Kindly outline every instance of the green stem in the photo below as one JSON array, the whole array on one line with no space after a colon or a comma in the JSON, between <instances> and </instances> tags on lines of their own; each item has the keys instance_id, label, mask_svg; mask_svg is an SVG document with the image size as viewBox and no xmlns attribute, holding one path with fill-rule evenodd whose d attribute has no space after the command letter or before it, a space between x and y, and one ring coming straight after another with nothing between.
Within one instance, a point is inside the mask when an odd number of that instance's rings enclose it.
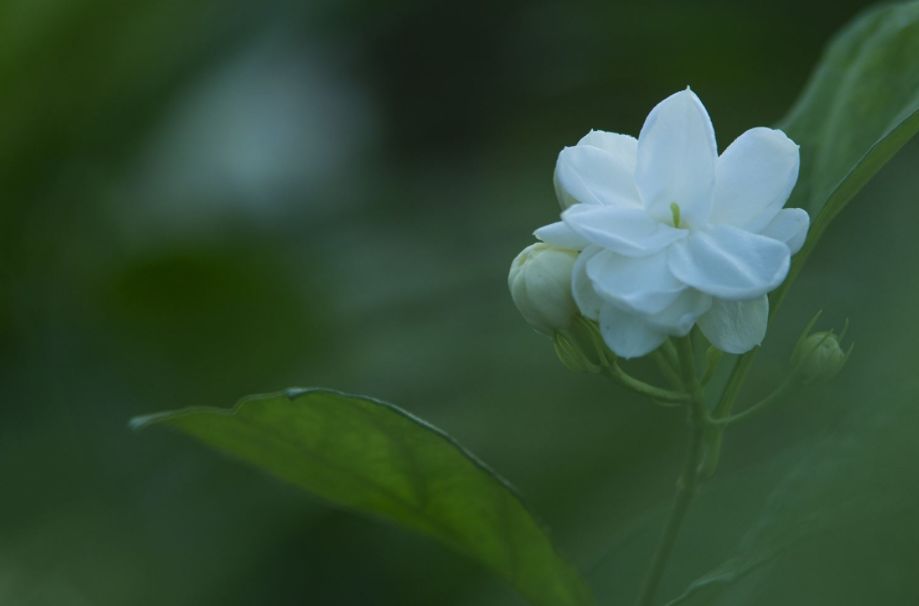
<instances>
[{"instance_id":1,"label":"green stem","mask_svg":"<svg viewBox=\"0 0 919 606\"><path fill-rule=\"evenodd\" d=\"M700 476L704 479L709 479L714 475L720 460L720 455L722 448L724 431L727 426L717 425L717 418L705 438L706 446L705 453L705 457L700 470Z\"/></svg>"},{"instance_id":2,"label":"green stem","mask_svg":"<svg viewBox=\"0 0 919 606\"><path fill-rule=\"evenodd\" d=\"M688 336L678 340L677 348L684 387L690 398L691 426L690 444L683 471L679 480L672 510L665 526L661 540L652 561L641 590L637 606L652 606L655 596L672 553L681 528L695 493L699 477L699 468L703 451L703 440L708 422L708 416L702 396L701 386L695 373L692 344Z\"/></svg>"},{"instance_id":3,"label":"green stem","mask_svg":"<svg viewBox=\"0 0 919 606\"><path fill-rule=\"evenodd\" d=\"M703 386L707 385L716 372L718 365L722 356L722 352L712 347L709 347L706 353L706 367L701 382Z\"/></svg>"},{"instance_id":4,"label":"green stem","mask_svg":"<svg viewBox=\"0 0 919 606\"><path fill-rule=\"evenodd\" d=\"M725 391L723 400L718 404L724 404L722 415L716 415L711 424L722 428L746 419L756 414L787 394L790 390L799 380L802 361L799 361L791 370L784 381L769 395L740 413L732 415L729 414L747 368L735 369L735 373L731 378L736 380L728 383L728 387ZM796 346L796 350L800 347L800 343L810 332L813 325L820 314L818 313L805 329ZM828 333L801 357L805 357L820 347L826 339L830 338L833 333Z\"/></svg>"},{"instance_id":5,"label":"green stem","mask_svg":"<svg viewBox=\"0 0 919 606\"><path fill-rule=\"evenodd\" d=\"M637 605L642 606L652 606L656 594L691 502L695 494L698 477L697 471L702 451L702 439L703 431L698 427L693 427L689 450L683 472L679 481L673 507L665 527L664 532L645 579Z\"/></svg>"},{"instance_id":6,"label":"green stem","mask_svg":"<svg viewBox=\"0 0 919 606\"><path fill-rule=\"evenodd\" d=\"M673 368L679 368L679 358L675 347L670 339L666 339L660 349L667 358Z\"/></svg>"},{"instance_id":7,"label":"green stem","mask_svg":"<svg viewBox=\"0 0 919 606\"><path fill-rule=\"evenodd\" d=\"M800 274L808 258L829 224L833 215L825 216L830 206L824 206L814 223L803 247L795 256L786 279L769 297L768 321L772 320L794 282ZM713 414L714 419L718 420L729 416L741 387L751 367L758 347L742 355L737 361ZM723 439L724 425L715 429L708 440L706 458L702 477L710 477L717 467Z\"/></svg>"},{"instance_id":8,"label":"green stem","mask_svg":"<svg viewBox=\"0 0 919 606\"><path fill-rule=\"evenodd\" d=\"M713 415L716 419L725 417L729 415L739 392L751 367L755 356L759 348L754 348L739 357L734 367ZM783 283L769 296L769 304L768 321L772 320L795 280L802 270L807 258L825 229L826 222L821 222L821 229L812 231L807 240L804 247L795 257L788 275Z\"/></svg>"},{"instance_id":9,"label":"green stem","mask_svg":"<svg viewBox=\"0 0 919 606\"><path fill-rule=\"evenodd\" d=\"M727 425L720 424L720 420L729 416L743 384L747 373L752 365L756 350L756 348L739 357L734 366L720 398L712 414L713 423L709 433L706 437L706 453L704 462L700 473L703 478L710 478L715 472L720 461L720 455L722 448L724 431Z\"/></svg>"},{"instance_id":10,"label":"green stem","mask_svg":"<svg viewBox=\"0 0 919 606\"><path fill-rule=\"evenodd\" d=\"M690 398L689 394L664 389L644 382L631 376L619 367L618 363L613 360L607 368L608 375L621 385L635 392L648 397L659 402L676 405L686 403Z\"/></svg>"},{"instance_id":11,"label":"green stem","mask_svg":"<svg viewBox=\"0 0 919 606\"><path fill-rule=\"evenodd\" d=\"M633 377L623 370L619 365L617 356L605 346L594 323L584 318L580 318L580 321L589 334L592 344L600 362L607 375L624 387L654 400L665 405L676 405L687 402L690 397L685 393L669 390L652 385Z\"/></svg>"},{"instance_id":12,"label":"green stem","mask_svg":"<svg viewBox=\"0 0 919 606\"><path fill-rule=\"evenodd\" d=\"M754 349L740 356L736 362L723 392L720 400L715 408L713 416L717 419L725 417L730 414L737 397L743 384L747 373L752 365L757 350Z\"/></svg>"},{"instance_id":13,"label":"green stem","mask_svg":"<svg viewBox=\"0 0 919 606\"><path fill-rule=\"evenodd\" d=\"M713 420L712 424L723 426L732 425L748 418L764 410L773 403L787 394L795 383L796 375L792 374L787 377L784 382L770 394L755 404L743 411L733 415Z\"/></svg>"},{"instance_id":14,"label":"green stem","mask_svg":"<svg viewBox=\"0 0 919 606\"><path fill-rule=\"evenodd\" d=\"M657 350L653 354L654 359L657 364L660 371L672 386L677 389L682 389L682 382L679 374L676 368L672 364L666 355L661 350Z\"/></svg>"},{"instance_id":15,"label":"green stem","mask_svg":"<svg viewBox=\"0 0 919 606\"><path fill-rule=\"evenodd\" d=\"M689 400L692 406L694 424L704 428L709 420L709 416L706 409L701 385L696 374L694 362L694 352L691 337L689 335L677 339L677 350L679 357L681 371L684 388L690 396Z\"/></svg>"},{"instance_id":16,"label":"green stem","mask_svg":"<svg viewBox=\"0 0 919 606\"><path fill-rule=\"evenodd\" d=\"M712 415L713 420L711 432L707 438L706 456L702 471L702 478L710 478L718 467L723 440L723 433L728 424L735 422L756 413L752 410L759 410L764 407L783 394L774 393L766 398L769 402L762 401L728 422L734 405L759 348L755 348L740 356L737 360ZM773 317L787 292L790 283L800 270L800 264L797 270L773 295L770 299L769 319ZM819 317L819 312L810 322L799 340L803 339ZM782 384L784 389L790 386Z\"/></svg>"},{"instance_id":17,"label":"green stem","mask_svg":"<svg viewBox=\"0 0 919 606\"><path fill-rule=\"evenodd\" d=\"M755 348L740 356L735 365L713 415L716 419L725 417L729 415L739 392L751 367L755 356L759 348ZM825 228L813 232L808 237L804 247L795 257L788 275L783 283L769 296L769 307L768 318L770 322L778 310L793 283L801 271L811 251Z\"/></svg>"}]
</instances>

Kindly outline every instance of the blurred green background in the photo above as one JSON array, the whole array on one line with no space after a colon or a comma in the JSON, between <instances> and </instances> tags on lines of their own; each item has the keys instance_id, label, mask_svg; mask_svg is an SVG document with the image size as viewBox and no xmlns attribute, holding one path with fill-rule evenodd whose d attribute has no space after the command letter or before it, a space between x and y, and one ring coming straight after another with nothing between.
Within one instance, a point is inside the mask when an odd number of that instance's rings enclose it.
<instances>
[{"instance_id":1,"label":"blurred green background","mask_svg":"<svg viewBox=\"0 0 919 606\"><path fill-rule=\"evenodd\" d=\"M229 406L240 396L295 385L334 387L388 399L444 428L516 484L606 604L633 601L671 493L685 442L682 415L651 408L600 378L572 375L557 363L548 340L532 332L516 314L506 290L506 269L533 229L558 216L550 179L557 152L593 127L637 134L648 109L688 83L708 105L722 148L747 127L775 123L795 100L828 38L868 2L518 2L224 1L8 0L0 4L0 372L4 395L0 417L0 605L522 604L517 595L475 565L423 539L341 511L166 431L134 434L125 425L132 415L191 405ZM779 315L745 393L747 402L782 377L795 334L820 307L827 328L850 318L857 349L845 372L828 386L810 388L727 438L722 469L693 506L661 595L675 596L694 578L756 541L778 544L777 554L734 585L725 604L919 604L919 437L916 300L919 145L912 143L882 172L833 226Z\"/></svg>"}]
</instances>

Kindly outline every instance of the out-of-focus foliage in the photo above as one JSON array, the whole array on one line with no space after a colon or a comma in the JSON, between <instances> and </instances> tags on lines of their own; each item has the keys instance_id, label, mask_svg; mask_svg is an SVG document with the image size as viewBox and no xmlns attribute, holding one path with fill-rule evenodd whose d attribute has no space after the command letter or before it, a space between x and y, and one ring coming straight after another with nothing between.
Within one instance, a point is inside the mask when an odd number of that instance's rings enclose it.
<instances>
[{"instance_id":1,"label":"out-of-focus foliage","mask_svg":"<svg viewBox=\"0 0 919 606\"><path fill-rule=\"evenodd\" d=\"M647 407L607 383L562 369L546 339L531 332L517 315L506 290L507 265L529 241L528 231L557 215L550 176L557 151L594 127L634 133L654 101L689 84L705 99L724 143L752 124L774 124L797 97L830 36L868 2L671 2L349 3L20 0L0 7L0 159L0 371L5 399L0 418L0 603L36 605L383 604L515 604L520 599L477 566L434 544L327 506L175 435L130 433L123 420L136 414L188 405L223 406L240 396L297 384L330 385L380 395L443 427L514 482L602 596L629 603L657 537L683 449L683 418ZM896 603L915 597L916 531L907 513L919 501L912 462L919 460L915 411L918 284L906 272L915 251L917 145L909 144L832 225L777 316L744 398L750 402L784 372L796 332L819 307L829 328L850 317L857 352L830 386L809 389L726 437L722 469L693 506L662 595L677 596L696 578L761 542L782 545L782 554L729 588L732 600L796 604ZM770 514L769 495L790 493L799 499ZM810 524L818 533L786 532ZM770 522L750 536L755 519Z\"/></svg>"},{"instance_id":2,"label":"out-of-focus foliage","mask_svg":"<svg viewBox=\"0 0 919 606\"><path fill-rule=\"evenodd\" d=\"M876 9L858 19L833 41L801 99L781 125L802 147L802 173L791 203L826 221L840 212L846 203L919 129L919 68L916 64L919 53L919 2L905 2Z\"/></svg>"},{"instance_id":3,"label":"out-of-focus foliage","mask_svg":"<svg viewBox=\"0 0 919 606\"><path fill-rule=\"evenodd\" d=\"M812 228L805 249L797 256L790 280L783 286L782 292L788 289L832 220L889 159L919 130L919 3L907 2L876 9L864 15L837 37L830 46L802 97L781 125L801 147L801 174L789 205L805 208L812 217Z\"/></svg>"}]
</instances>

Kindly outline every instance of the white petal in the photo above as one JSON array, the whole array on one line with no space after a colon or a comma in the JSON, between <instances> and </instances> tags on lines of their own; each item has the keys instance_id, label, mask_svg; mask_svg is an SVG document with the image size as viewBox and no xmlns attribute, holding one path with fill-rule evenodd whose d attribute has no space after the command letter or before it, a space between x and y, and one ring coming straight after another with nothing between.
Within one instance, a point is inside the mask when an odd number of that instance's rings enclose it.
<instances>
[{"instance_id":1,"label":"white petal","mask_svg":"<svg viewBox=\"0 0 919 606\"><path fill-rule=\"evenodd\" d=\"M561 209L564 210L573 205L579 202L575 199L562 188L559 182L558 175L558 171L557 167L553 176L553 184L557 200Z\"/></svg>"},{"instance_id":2,"label":"white petal","mask_svg":"<svg viewBox=\"0 0 919 606\"><path fill-rule=\"evenodd\" d=\"M627 358L639 357L647 354L658 348L666 338L666 335L647 324L641 317L618 309L613 304L606 304L601 309L599 321L600 332L607 346L620 357Z\"/></svg>"},{"instance_id":3,"label":"white petal","mask_svg":"<svg viewBox=\"0 0 919 606\"><path fill-rule=\"evenodd\" d=\"M718 158L711 219L711 223L724 223L758 233L771 221L786 202L797 180L799 169L799 150L797 145L780 130L759 127L747 131L738 137Z\"/></svg>"},{"instance_id":4,"label":"white petal","mask_svg":"<svg viewBox=\"0 0 919 606\"><path fill-rule=\"evenodd\" d=\"M647 314L658 314L674 302L686 286L672 275L667 265L667 253L663 251L644 257L626 257L610 251L603 251L593 257L587 265L587 274L591 280L597 293L606 299L615 301L620 306L638 313Z\"/></svg>"},{"instance_id":5,"label":"white petal","mask_svg":"<svg viewBox=\"0 0 919 606\"><path fill-rule=\"evenodd\" d=\"M603 149L612 155L618 164L628 172L634 175L637 156L637 138L627 135L598 130L592 130L578 141L578 146L587 145Z\"/></svg>"},{"instance_id":6,"label":"white petal","mask_svg":"<svg viewBox=\"0 0 919 606\"><path fill-rule=\"evenodd\" d=\"M700 226L706 223L710 212L712 191L714 186L717 151L713 127L704 106L693 92L687 89L668 97L656 106L647 117L639 137L636 176L636 183L645 207L660 220L670 220L672 203L680 206L682 220L693 226Z\"/></svg>"},{"instance_id":7,"label":"white petal","mask_svg":"<svg viewBox=\"0 0 919 606\"><path fill-rule=\"evenodd\" d=\"M595 246L591 246L582 251L575 262L572 271L572 291L573 297L582 315L587 318L595 321L599 320L600 310L604 303L600 297L595 291L593 285L586 272L586 264L597 254L604 249Z\"/></svg>"},{"instance_id":8,"label":"white petal","mask_svg":"<svg viewBox=\"0 0 919 606\"><path fill-rule=\"evenodd\" d=\"M542 227L536 230L534 234L537 238L548 244L564 248L575 250L580 250L586 247L588 244L587 240L580 236L563 222L559 221Z\"/></svg>"},{"instance_id":9,"label":"white petal","mask_svg":"<svg viewBox=\"0 0 919 606\"><path fill-rule=\"evenodd\" d=\"M684 283L716 297L732 300L741 300L754 298L773 290L785 279L789 268L790 254L788 247L779 241L725 225L719 225L707 230L692 231L691 236L669 248L669 266L674 275Z\"/></svg>"},{"instance_id":10,"label":"white petal","mask_svg":"<svg viewBox=\"0 0 919 606\"><path fill-rule=\"evenodd\" d=\"M805 210L797 208L781 209L772 220L760 233L765 236L784 242L789 248L791 254L797 253L805 242L809 225L809 216Z\"/></svg>"},{"instance_id":11,"label":"white petal","mask_svg":"<svg viewBox=\"0 0 919 606\"><path fill-rule=\"evenodd\" d=\"M556 165L555 180L556 192L563 208L567 208L574 203L599 204L632 207L639 207L640 203L634 180L634 169L623 164L621 160L606 150L590 145L578 145L574 147L566 147L560 153Z\"/></svg>"},{"instance_id":12,"label":"white petal","mask_svg":"<svg viewBox=\"0 0 919 606\"><path fill-rule=\"evenodd\" d=\"M764 295L754 299L743 301L733 301L715 300L710 310L698 319L698 325L705 336L717 349L734 354L741 354L760 344L765 336L768 318L768 297Z\"/></svg>"},{"instance_id":13,"label":"white petal","mask_svg":"<svg viewBox=\"0 0 919 606\"><path fill-rule=\"evenodd\" d=\"M655 220L642 209L634 208L620 208L609 206L579 204L571 207L562 213L562 219L576 233L592 243L626 256L645 256L654 253L687 236L687 231L672 228Z\"/></svg>"},{"instance_id":14,"label":"white petal","mask_svg":"<svg viewBox=\"0 0 919 606\"><path fill-rule=\"evenodd\" d=\"M687 288L675 299L673 303L661 312L646 318L650 326L671 336L684 336L689 333L699 318L709 310L712 304L712 297L694 289Z\"/></svg>"}]
</instances>

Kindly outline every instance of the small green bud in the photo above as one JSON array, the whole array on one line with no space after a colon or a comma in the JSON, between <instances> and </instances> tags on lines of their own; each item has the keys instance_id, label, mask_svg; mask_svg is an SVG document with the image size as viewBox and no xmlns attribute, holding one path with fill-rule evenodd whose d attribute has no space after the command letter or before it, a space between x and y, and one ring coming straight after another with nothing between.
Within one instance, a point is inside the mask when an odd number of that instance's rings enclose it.
<instances>
[{"instance_id":1,"label":"small green bud","mask_svg":"<svg viewBox=\"0 0 919 606\"><path fill-rule=\"evenodd\" d=\"M508 284L513 301L525 320L538 331L552 337L556 332L570 328L578 316L578 311L572 295L571 279L572 269L577 255L576 251L552 246L544 243L536 243L525 248L513 261L508 277Z\"/></svg>"},{"instance_id":2,"label":"small green bud","mask_svg":"<svg viewBox=\"0 0 919 606\"><path fill-rule=\"evenodd\" d=\"M794 351L792 358L792 363L800 378L806 383L830 380L842 369L851 351L851 346L848 353L841 348L837 335L831 331L824 331L811 334L800 340Z\"/></svg>"},{"instance_id":3,"label":"small green bud","mask_svg":"<svg viewBox=\"0 0 919 606\"><path fill-rule=\"evenodd\" d=\"M595 372L594 367L586 357L583 352L572 340L565 332L558 332L554 334L553 342L556 355L565 367L574 372Z\"/></svg>"},{"instance_id":4,"label":"small green bud","mask_svg":"<svg viewBox=\"0 0 919 606\"><path fill-rule=\"evenodd\" d=\"M554 348L557 356L565 367L575 372L592 373L600 373L609 362L602 358L597 348L597 337L592 333L597 329L589 321L582 319L574 324L568 329L557 331L553 338Z\"/></svg>"}]
</instances>

